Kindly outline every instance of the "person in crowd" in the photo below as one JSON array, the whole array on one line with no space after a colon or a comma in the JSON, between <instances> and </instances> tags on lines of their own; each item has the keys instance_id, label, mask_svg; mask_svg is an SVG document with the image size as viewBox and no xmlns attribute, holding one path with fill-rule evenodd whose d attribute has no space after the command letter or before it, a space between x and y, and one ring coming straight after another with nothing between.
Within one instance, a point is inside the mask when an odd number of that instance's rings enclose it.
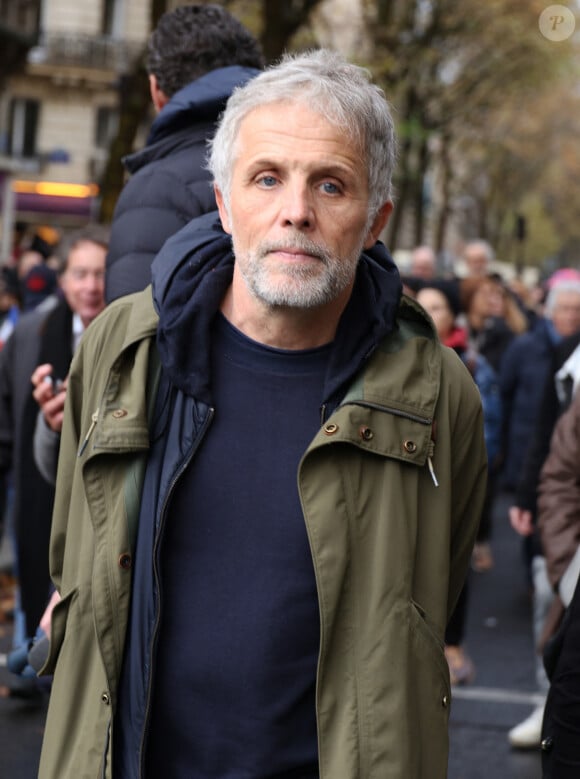
<instances>
[{"instance_id":1,"label":"person in crowd","mask_svg":"<svg viewBox=\"0 0 580 779\"><path fill-rule=\"evenodd\" d=\"M15 269L21 283L22 283L31 269L36 266L44 264L44 257L41 252L35 249L26 248L19 256Z\"/></svg>"},{"instance_id":2,"label":"person in crowd","mask_svg":"<svg viewBox=\"0 0 580 779\"><path fill-rule=\"evenodd\" d=\"M530 431L529 441L509 512L510 522L513 528L523 539L523 554L526 566L526 574L532 588L534 612L534 638L536 651L538 655L537 672L538 687L545 697L549 684L542 659L542 650L558 630L563 618L565 607L558 593L554 591L547 576L545 553L539 535L537 524L537 507L538 487L542 467L549 452L551 437L558 419L568 407L580 382L580 331L566 338L554 347L553 361L544 385L540 406L535 423ZM535 707L530 716L510 731L509 736L510 743L517 748L535 748L540 744L542 720L545 703L545 699Z\"/></svg>"},{"instance_id":3,"label":"person in crowd","mask_svg":"<svg viewBox=\"0 0 580 779\"><path fill-rule=\"evenodd\" d=\"M61 253L63 265L59 281L62 296L53 296L52 306L36 310L22 316L0 354L0 468L3 474L11 473L14 493L11 516L15 537L16 565L23 624L15 631L15 644L23 644L34 635L50 595L50 580L48 566L48 548L54 487L45 481L36 468L33 457L32 442L38 407L33 395L31 376L38 364L49 365L53 380L65 380L76 344L87 326L104 309L104 277L108 230L95 224L72 234L63 242Z\"/></svg>"},{"instance_id":4,"label":"person in crowd","mask_svg":"<svg viewBox=\"0 0 580 779\"><path fill-rule=\"evenodd\" d=\"M501 362L499 375L506 421L501 474L500 480L503 489L513 491L518 481L530 434L538 415L542 392L552 366L555 348L565 337L571 336L580 330L580 281L563 281L551 287L545 302L543 317L539 318L534 327L513 340L506 349Z\"/></svg>"},{"instance_id":5,"label":"person in crowd","mask_svg":"<svg viewBox=\"0 0 580 779\"><path fill-rule=\"evenodd\" d=\"M544 779L572 779L580 774L580 617L580 589L577 585L580 568L580 481L579 474L580 452L580 393L576 393L569 407L557 421L551 441L549 452L541 472L538 501L538 519L550 582L567 608L567 613L560 627L556 647L549 664L550 686L547 698L542 729L542 766Z\"/></svg>"},{"instance_id":6,"label":"person in crowd","mask_svg":"<svg viewBox=\"0 0 580 779\"><path fill-rule=\"evenodd\" d=\"M488 461L494 462L499 455L501 438L502 420L501 401L497 376L484 357L470 350L466 329L458 324L457 319L460 312L456 307L456 300L437 287L423 287L416 295L417 302L422 305L432 318L442 343L455 351L468 367L479 389L482 401L484 421L484 434ZM445 637L445 652L450 671L451 683L458 685L470 683L475 675L475 667L464 646L468 599L468 580L467 580L446 630ZM483 511L491 511L492 505L487 494Z\"/></svg>"},{"instance_id":7,"label":"person in crowd","mask_svg":"<svg viewBox=\"0 0 580 779\"><path fill-rule=\"evenodd\" d=\"M483 277L462 279L460 283L460 298L462 314L468 333L470 350L484 358L496 375L495 383L499 391L498 376L503 355L510 342L527 329L527 319L502 281L496 274ZM483 513L473 554L472 565L475 571L482 573L489 571L494 565L491 543L493 506L495 498L501 459L501 450L497 456L489 462L486 507Z\"/></svg>"},{"instance_id":8,"label":"person in crowd","mask_svg":"<svg viewBox=\"0 0 580 779\"><path fill-rule=\"evenodd\" d=\"M20 279L16 268L8 267L3 268L2 301L0 305L7 306L2 315L2 323L0 327L0 349L2 349L17 325L22 313L48 311L57 302L57 274L46 266L42 255L35 250L27 249L22 254L24 276ZM0 566L4 574L2 580L5 586L0 586L0 600L6 606L0 606L0 610L12 620L21 611L16 607L17 599L17 587L15 574L16 558L14 547L14 534L12 518L13 489L12 473L0 473ZM16 636L23 635L21 620L17 619Z\"/></svg>"},{"instance_id":9,"label":"person in crowd","mask_svg":"<svg viewBox=\"0 0 580 779\"><path fill-rule=\"evenodd\" d=\"M512 294L496 273L485 277L463 279L460 284L460 305L465 317L470 343L473 349L484 356L497 373L500 369L501 361L505 350L514 337L523 333L528 329L528 321Z\"/></svg>"},{"instance_id":10,"label":"person in crowd","mask_svg":"<svg viewBox=\"0 0 580 779\"><path fill-rule=\"evenodd\" d=\"M8 533L6 512L8 484L6 479L0 477L0 624L10 621L14 612L16 584L14 573L14 553L12 547L12 541ZM4 265L0 270L0 351L12 332L19 317L21 304L20 287L15 269Z\"/></svg>"},{"instance_id":11,"label":"person in crowd","mask_svg":"<svg viewBox=\"0 0 580 779\"><path fill-rule=\"evenodd\" d=\"M463 249L462 257L465 268L465 272L464 276L467 278L484 278L492 273L492 264L495 258L495 254L491 245L486 241L482 239L476 239L466 243Z\"/></svg>"},{"instance_id":12,"label":"person in crowd","mask_svg":"<svg viewBox=\"0 0 580 779\"><path fill-rule=\"evenodd\" d=\"M263 67L263 56L259 45L249 31L222 6L215 4L196 4L178 7L164 14L150 37L148 47L147 64L152 102L157 115L150 130L145 148L125 158L124 164L131 175L121 193L115 207L107 265L106 300L110 301L122 295L143 289L151 280L150 266L154 257L168 237L179 230L192 218L215 209L215 201L208 172L204 165L207 140L213 135L216 121L234 87L253 77Z\"/></svg>"},{"instance_id":13,"label":"person in crowd","mask_svg":"<svg viewBox=\"0 0 580 779\"><path fill-rule=\"evenodd\" d=\"M0 269L0 351L13 330L15 325L18 320L22 304L21 291L16 272L13 268L5 266Z\"/></svg>"},{"instance_id":14,"label":"person in crowd","mask_svg":"<svg viewBox=\"0 0 580 779\"><path fill-rule=\"evenodd\" d=\"M435 253L431 247L427 245L421 245L414 248L411 254L411 259L409 269L409 275L413 277L429 281L437 277L437 258Z\"/></svg>"},{"instance_id":15,"label":"person in crowd","mask_svg":"<svg viewBox=\"0 0 580 779\"><path fill-rule=\"evenodd\" d=\"M510 509L510 519L519 533L529 539L534 533L537 515L537 490L541 469L549 451L551 437L556 423L560 415L567 409L580 382L580 330L557 341L552 349L551 362L541 392L540 406L533 425L514 492L514 504ZM545 285L549 294L550 289L561 282L580 281L580 273L571 269L561 269L552 274ZM528 555L529 560L534 555Z\"/></svg>"},{"instance_id":16,"label":"person in crowd","mask_svg":"<svg viewBox=\"0 0 580 779\"><path fill-rule=\"evenodd\" d=\"M58 293L59 288L58 283L58 273L55 269L48 266L43 262L35 265L31 268L24 277L21 284L22 290L21 294L22 302L21 308L23 314L37 309L41 310L45 310L51 307L54 301L54 295Z\"/></svg>"},{"instance_id":17,"label":"person in crowd","mask_svg":"<svg viewBox=\"0 0 580 779\"><path fill-rule=\"evenodd\" d=\"M520 484L529 446L533 440L533 431L541 413L543 393L547 382L554 379L554 362L557 346L567 337L572 336L580 330L580 283L576 281L562 281L551 287L545 302L543 318L539 316L533 329L515 339L507 348L501 365L500 380L505 417L502 469L500 478L503 489L513 493ZM526 509L513 503L509 508L511 526L525 539L524 552L532 587L533 607L533 634L536 658L536 676L539 692L544 698L525 719L509 731L508 739L514 748L536 748L540 743L545 701L549 684L537 647L541 644L547 618L553 603L554 596L547 574L544 552L538 540L531 538L535 530L531 512L524 517ZM530 509L535 509L535 494Z\"/></svg>"},{"instance_id":18,"label":"person in crowd","mask_svg":"<svg viewBox=\"0 0 580 779\"><path fill-rule=\"evenodd\" d=\"M517 276L510 279L507 283L509 291L526 317L528 324L528 328L532 328L536 323L537 319L543 315L544 305L546 297L546 291L540 282L526 283L523 278Z\"/></svg>"},{"instance_id":19,"label":"person in crowd","mask_svg":"<svg viewBox=\"0 0 580 779\"><path fill-rule=\"evenodd\" d=\"M168 241L153 265L153 286L111 304L84 339L70 375L61 444L51 546L51 571L61 599L53 611L50 656L44 671L54 674L40 767L40 779L79 777L267 775L359 779L372 773L394 779L443 779L447 770L450 685L443 650L444 629L464 582L485 488L486 460L479 393L460 359L440 343L429 319L415 302L401 296L399 272L378 238L390 215L395 139L390 106L366 72L325 49L285 59L232 93L211 147L210 162L219 212L195 219Z\"/></svg>"}]
</instances>

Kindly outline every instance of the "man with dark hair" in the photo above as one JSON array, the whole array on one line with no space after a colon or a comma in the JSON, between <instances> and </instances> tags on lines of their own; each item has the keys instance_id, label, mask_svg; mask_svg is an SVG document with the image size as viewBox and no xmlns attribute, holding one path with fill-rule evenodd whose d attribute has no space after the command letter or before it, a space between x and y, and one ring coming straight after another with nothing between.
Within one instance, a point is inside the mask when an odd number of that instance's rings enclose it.
<instances>
[{"instance_id":1,"label":"man with dark hair","mask_svg":"<svg viewBox=\"0 0 580 779\"><path fill-rule=\"evenodd\" d=\"M263 57L258 43L244 26L220 5L184 5L163 15L149 40L147 63L152 101L157 114L150 130L146 147L122 160L131 176L121 193L115 208L107 264L106 297L108 301L143 288L150 283L150 267L154 257L168 237L179 230L191 219L215 209L215 202L209 173L204 166L207 140L212 137L217 119L233 89L254 76L263 65Z\"/></svg>"},{"instance_id":2,"label":"man with dark hair","mask_svg":"<svg viewBox=\"0 0 580 779\"><path fill-rule=\"evenodd\" d=\"M90 225L70 235L58 252L62 263L59 275L60 294L54 296L41 307L22 315L0 354L0 474L4 475L11 471L14 489L12 521L16 543L16 555L24 633L15 637L16 643L23 642L34 635L50 594L50 580L48 566L48 548L54 486L47 483L35 465L33 454L33 436L39 408L33 394L32 375L38 365L45 364L45 374L61 382L66 378L75 348L87 326L104 309L104 272L109 230L101 225ZM63 392L59 401L64 406Z\"/></svg>"}]
</instances>

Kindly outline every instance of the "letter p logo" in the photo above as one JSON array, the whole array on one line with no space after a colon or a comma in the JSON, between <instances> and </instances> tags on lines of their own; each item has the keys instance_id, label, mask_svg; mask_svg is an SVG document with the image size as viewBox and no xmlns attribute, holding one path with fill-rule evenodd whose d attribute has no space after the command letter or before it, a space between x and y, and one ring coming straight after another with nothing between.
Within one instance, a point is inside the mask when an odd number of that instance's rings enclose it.
<instances>
[{"instance_id":1,"label":"letter p logo","mask_svg":"<svg viewBox=\"0 0 580 779\"><path fill-rule=\"evenodd\" d=\"M549 5L541 14L539 18L539 28L542 35L549 40L555 42L561 42L566 40L571 37L575 29L576 22L574 15L570 9L562 5Z\"/></svg>"}]
</instances>

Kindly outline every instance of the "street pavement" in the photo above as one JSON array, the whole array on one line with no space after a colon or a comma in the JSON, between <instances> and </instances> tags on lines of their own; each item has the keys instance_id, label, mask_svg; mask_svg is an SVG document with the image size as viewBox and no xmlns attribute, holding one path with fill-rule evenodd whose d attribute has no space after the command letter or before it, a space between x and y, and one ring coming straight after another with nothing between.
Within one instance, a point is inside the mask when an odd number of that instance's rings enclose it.
<instances>
[{"instance_id":1,"label":"street pavement","mask_svg":"<svg viewBox=\"0 0 580 779\"><path fill-rule=\"evenodd\" d=\"M31 701L25 699L0 697L0 779L33 779L37 777L38 763L47 703L47 696L45 694L38 699ZM12 676L5 667L5 653L9 651L12 632L9 625L0 624L0 687L12 682Z\"/></svg>"},{"instance_id":2,"label":"street pavement","mask_svg":"<svg viewBox=\"0 0 580 779\"><path fill-rule=\"evenodd\" d=\"M494 511L492 545L495 561L495 568L485 573L469 572L470 596L465 644L476 667L476 677L471 685L454 688L451 713L449 779L541 779L541 762L539 750L525 751L512 749L507 740L507 732L531 713L538 700L535 684L535 660L533 650L531 600L523 562L521 539L512 530L508 519L509 495L499 494Z\"/></svg>"},{"instance_id":3,"label":"street pavement","mask_svg":"<svg viewBox=\"0 0 580 779\"><path fill-rule=\"evenodd\" d=\"M523 752L510 749L507 739L507 731L531 712L535 702L533 643L531 629L531 604L522 562L520 541L510 528L507 518L508 496L499 496L494 514L494 533L492 543L496 567L484 574L469 573L470 598L466 645L478 672L472 685L454 689L451 714L449 779L542 779L539 751ZM47 697L35 704L20 700L0 698L0 779L36 779ZM2 666L2 654L9 648L10 630L0 624L0 685L6 684L10 674Z\"/></svg>"}]
</instances>

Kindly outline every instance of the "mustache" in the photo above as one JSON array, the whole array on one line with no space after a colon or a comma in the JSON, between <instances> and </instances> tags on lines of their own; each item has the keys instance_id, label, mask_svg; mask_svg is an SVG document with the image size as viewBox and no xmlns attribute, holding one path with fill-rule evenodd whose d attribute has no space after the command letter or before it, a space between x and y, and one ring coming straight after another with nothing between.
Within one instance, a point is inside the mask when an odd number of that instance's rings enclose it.
<instances>
[{"instance_id":1,"label":"mustache","mask_svg":"<svg viewBox=\"0 0 580 779\"><path fill-rule=\"evenodd\" d=\"M283 251L292 252L298 251L316 258L327 264L333 259L333 255L324 247L318 244L302 234L298 233L282 241L267 241L261 244L259 248L258 253L261 259L271 252Z\"/></svg>"}]
</instances>

